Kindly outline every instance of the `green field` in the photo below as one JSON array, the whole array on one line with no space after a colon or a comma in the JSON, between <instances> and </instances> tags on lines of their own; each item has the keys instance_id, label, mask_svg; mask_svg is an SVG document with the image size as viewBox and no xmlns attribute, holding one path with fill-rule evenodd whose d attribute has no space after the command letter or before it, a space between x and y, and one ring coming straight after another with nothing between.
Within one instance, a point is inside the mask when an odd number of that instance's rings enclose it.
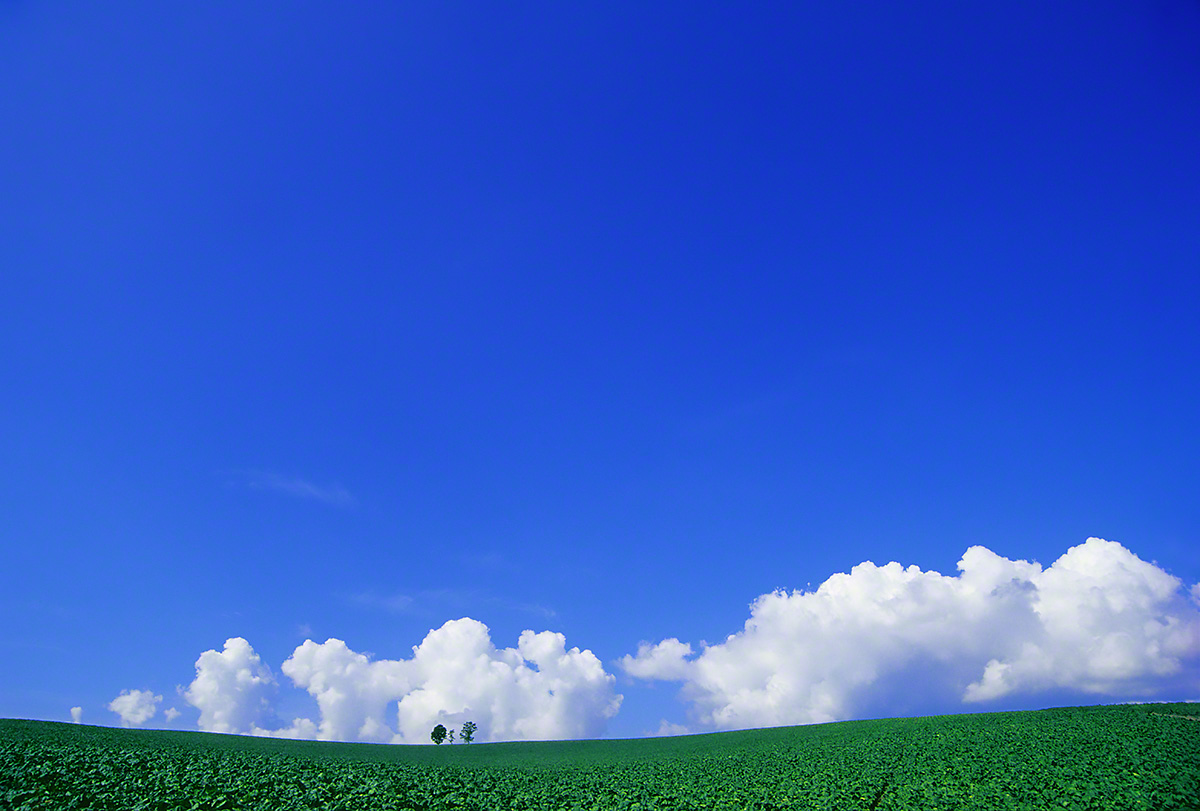
<instances>
[{"instance_id":1,"label":"green field","mask_svg":"<svg viewBox=\"0 0 1200 811\"><path fill-rule=\"evenodd\" d=\"M707 809L711 808L930 809L1200 809L1200 704L1155 704L1053 709L1037 711L861 721L658 739L426 746L398 746L287 741L191 732L126 730L48 722L0 720L0 808L27 809Z\"/></svg>"}]
</instances>

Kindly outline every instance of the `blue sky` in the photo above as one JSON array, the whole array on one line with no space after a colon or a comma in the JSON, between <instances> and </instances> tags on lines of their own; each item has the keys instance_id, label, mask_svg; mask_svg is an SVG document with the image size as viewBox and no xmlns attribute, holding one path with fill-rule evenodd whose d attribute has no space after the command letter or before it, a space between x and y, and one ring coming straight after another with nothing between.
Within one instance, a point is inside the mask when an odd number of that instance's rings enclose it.
<instances>
[{"instance_id":1,"label":"blue sky","mask_svg":"<svg viewBox=\"0 0 1200 811\"><path fill-rule=\"evenodd\" d=\"M4 3L0 16L0 493L0 610L8 654L0 659L0 716L120 723L108 704L124 690L163 696L147 725L217 728L186 695L203 651L222 651L271 684L259 728L277 730L303 716L320 725L319 688L300 689L301 643L335 638L378 663L409 658L432 630L464 617L488 626L448 625L447 644L549 679L550 666L510 653L524 630L561 632L580 689L556 707L571 723L538 727L494 715L507 735L632 734L826 718L1153 698L1200 698L1200 631L1191 586L1200 580L1200 376L1200 6L1179 0L1146 3L823 3L797 8L667 4L537 4L496 10L468 4ZM1149 618L1174 629L1173 672L1131 654L1124 670L1096 671L1100 636L1076 639L1084 665L1037 666L964 641L951 654L899 632L859 692L821 705L794 663L860 638L838 632L810 651L808 632L757 637L764 672L792 674L783 698L756 714L723 702L739 678L701 674L702 649L741 632L761 594L816 588L863 562L900 562L959 581L956 565L973 545L1046 568L1078 546L1075 586L1020 570L1033 612L1136 591L1148 615L1096 623L1096 632ZM393 703L424 683L429 704L411 722L465 709L438 705L428 674L397 676L384 721L404 737ZM945 671L945 690L912 697L902 686L930 660L962 663ZM961 700L994 658L1014 681L985 700ZM522 679L454 699L476 711ZM1048 659L1065 644L1048 624L1031 630ZM925 587L892 570L900 600L925 600ZM781 610L816 616L797 594Z\"/></svg>"}]
</instances>

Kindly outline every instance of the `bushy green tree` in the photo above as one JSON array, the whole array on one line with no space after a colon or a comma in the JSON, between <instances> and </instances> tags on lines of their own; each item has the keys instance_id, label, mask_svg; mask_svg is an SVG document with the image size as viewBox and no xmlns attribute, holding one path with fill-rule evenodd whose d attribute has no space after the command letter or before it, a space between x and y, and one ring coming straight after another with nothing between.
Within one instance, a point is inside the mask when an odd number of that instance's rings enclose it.
<instances>
[{"instance_id":1,"label":"bushy green tree","mask_svg":"<svg viewBox=\"0 0 1200 811\"><path fill-rule=\"evenodd\" d=\"M471 743L478 726L473 721L468 721L463 724L460 735L461 739L466 743Z\"/></svg>"},{"instance_id":2,"label":"bushy green tree","mask_svg":"<svg viewBox=\"0 0 1200 811\"><path fill-rule=\"evenodd\" d=\"M447 738L447 730L445 726L441 724L437 724L433 729L431 733L431 738L434 743L439 745Z\"/></svg>"}]
</instances>

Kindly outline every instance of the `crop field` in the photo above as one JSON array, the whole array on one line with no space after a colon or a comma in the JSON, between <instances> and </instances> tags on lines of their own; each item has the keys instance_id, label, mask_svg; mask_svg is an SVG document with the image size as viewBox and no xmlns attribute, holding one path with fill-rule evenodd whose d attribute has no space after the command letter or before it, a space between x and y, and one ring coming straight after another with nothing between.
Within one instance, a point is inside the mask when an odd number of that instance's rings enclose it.
<instances>
[{"instance_id":1,"label":"crop field","mask_svg":"<svg viewBox=\"0 0 1200 811\"><path fill-rule=\"evenodd\" d=\"M288 741L204 733L113 729L48 722L0 720L0 809L591 809L1051 809L1200 809L1200 704L1153 704L863 721L656 739L426 746L398 746Z\"/></svg>"}]
</instances>

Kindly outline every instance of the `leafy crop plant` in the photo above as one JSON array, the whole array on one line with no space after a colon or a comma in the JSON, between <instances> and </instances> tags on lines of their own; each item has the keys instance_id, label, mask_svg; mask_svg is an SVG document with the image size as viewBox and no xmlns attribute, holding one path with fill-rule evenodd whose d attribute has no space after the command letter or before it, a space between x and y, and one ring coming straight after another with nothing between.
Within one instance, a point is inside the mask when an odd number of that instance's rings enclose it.
<instances>
[{"instance_id":1,"label":"leafy crop plant","mask_svg":"<svg viewBox=\"0 0 1200 811\"><path fill-rule=\"evenodd\" d=\"M458 747L400 746L293 741L204 733L115 729L48 722L0 720L0 809L138 809L142 811L221 809L737 809L1142 809L1158 811L1200 808L1200 704L1149 704L851 722L655 739L491 744Z\"/></svg>"}]
</instances>

